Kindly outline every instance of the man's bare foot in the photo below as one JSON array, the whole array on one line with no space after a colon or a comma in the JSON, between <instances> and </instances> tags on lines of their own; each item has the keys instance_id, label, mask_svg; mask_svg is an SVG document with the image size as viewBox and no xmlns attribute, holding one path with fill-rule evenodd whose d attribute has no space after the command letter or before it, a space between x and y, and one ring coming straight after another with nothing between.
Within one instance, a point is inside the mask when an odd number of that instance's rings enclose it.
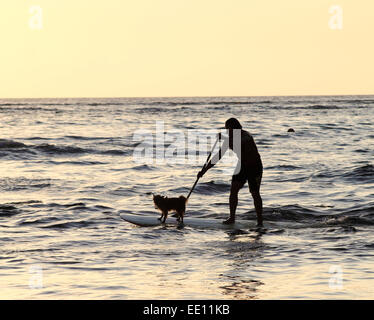
<instances>
[{"instance_id":1,"label":"man's bare foot","mask_svg":"<svg viewBox=\"0 0 374 320\"><path fill-rule=\"evenodd\" d=\"M231 218L229 218L221 223L225 224L231 224L235 223L235 218L229 217Z\"/></svg>"}]
</instances>

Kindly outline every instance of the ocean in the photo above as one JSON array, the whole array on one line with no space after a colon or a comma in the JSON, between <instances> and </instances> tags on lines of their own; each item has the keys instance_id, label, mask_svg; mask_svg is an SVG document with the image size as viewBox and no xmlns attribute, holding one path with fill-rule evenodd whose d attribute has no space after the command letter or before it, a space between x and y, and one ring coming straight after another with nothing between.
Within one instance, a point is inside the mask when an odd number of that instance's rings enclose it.
<instances>
[{"instance_id":1,"label":"ocean","mask_svg":"<svg viewBox=\"0 0 374 320\"><path fill-rule=\"evenodd\" d=\"M374 299L374 96L294 96L288 97L94 98L48 99L0 99L0 299L11 299ZM189 137L215 136L229 117L236 117L255 139L264 167L261 189L264 208L264 229L222 230L171 226L139 227L121 220L120 214L159 215L152 202L152 193L174 196L186 195L194 182L212 142L194 144ZM236 158L228 153L226 161L219 163L200 180L187 205L186 216L222 220L227 219L231 174L230 169ZM257 221L250 193L246 185L239 193L237 219ZM155 143L162 149L153 153Z\"/></svg>"}]
</instances>

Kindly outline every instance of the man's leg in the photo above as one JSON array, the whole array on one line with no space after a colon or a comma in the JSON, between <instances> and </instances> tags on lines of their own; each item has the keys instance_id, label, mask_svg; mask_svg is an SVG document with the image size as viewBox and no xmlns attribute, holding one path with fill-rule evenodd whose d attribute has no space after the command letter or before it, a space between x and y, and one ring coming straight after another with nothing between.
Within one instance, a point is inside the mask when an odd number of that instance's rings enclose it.
<instances>
[{"instance_id":1,"label":"man's leg","mask_svg":"<svg viewBox=\"0 0 374 320\"><path fill-rule=\"evenodd\" d=\"M254 204L257 216L257 226L262 227L263 225L263 219L262 215L263 211L263 206L262 199L260 193L260 189L262 177L262 171L261 174L260 174L255 177L251 176L248 181L249 185L249 189L254 201Z\"/></svg>"},{"instance_id":2,"label":"man's leg","mask_svg":"<svg viewBox=\"0 0 374 320\"><path fill-rule=\"evenodd\" d=\"M252 196L254 201L254 204L257 215L257 226L262 227L263 225L263 220L262 216L263 210L262 199L259 190L255 190L257 191L251 191Z\"/></svg>"},{"instance_id":3,"label":"man's leg","mask_svg":"<svg viewBox=\"0 0 374 320\"><path fill-rule=\"evenodd\" d=\"M222 223L226 224L230 224L235 222L235 214L237 206L238 200L238 193L241 188L242 188L245 182L233 180L231 184L230 196L229 200L230 208L230 217Z\"/></svg>"}]
</instances>

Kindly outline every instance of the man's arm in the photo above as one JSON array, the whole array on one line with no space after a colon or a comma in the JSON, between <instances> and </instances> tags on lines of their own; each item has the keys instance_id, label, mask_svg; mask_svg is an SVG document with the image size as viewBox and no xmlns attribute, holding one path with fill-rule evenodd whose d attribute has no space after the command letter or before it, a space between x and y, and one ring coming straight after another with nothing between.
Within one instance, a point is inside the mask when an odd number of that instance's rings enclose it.
<instances>
[{"instance_id":1,"label":"man's arm","mask_svg":"<svg viewBox=\"0 0 374 320\"><path fill-rule=\"evenodd\" d=\"M208 164L204 166L202 170L198 173L198 177L200 178L222 158L228 149L229 146L228 139L224 139L223 143L220 149L219 150L212 158L208 163Z\"/></svg>"}]
</instances>

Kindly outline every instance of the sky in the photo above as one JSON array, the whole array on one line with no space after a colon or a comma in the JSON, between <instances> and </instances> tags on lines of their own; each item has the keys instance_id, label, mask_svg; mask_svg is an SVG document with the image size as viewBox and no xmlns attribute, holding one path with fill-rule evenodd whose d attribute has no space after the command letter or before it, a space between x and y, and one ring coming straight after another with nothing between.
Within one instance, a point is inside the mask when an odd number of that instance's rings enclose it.
<instances>
[{"instance_id":1,"label":"sky","mask_svg":"<svg viewBox=\"0 0 374 320\"><path fill-rule=\"evenodd\" d=\"M372 40L374 29L374 1L366 0L148 0L0 0L0 98L75 97L246 96L277 95L307 95L374 94L374 44Z\"/></svg>"}]
</instances>

